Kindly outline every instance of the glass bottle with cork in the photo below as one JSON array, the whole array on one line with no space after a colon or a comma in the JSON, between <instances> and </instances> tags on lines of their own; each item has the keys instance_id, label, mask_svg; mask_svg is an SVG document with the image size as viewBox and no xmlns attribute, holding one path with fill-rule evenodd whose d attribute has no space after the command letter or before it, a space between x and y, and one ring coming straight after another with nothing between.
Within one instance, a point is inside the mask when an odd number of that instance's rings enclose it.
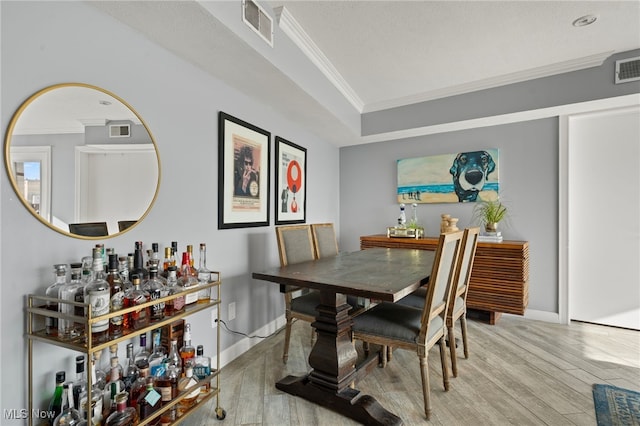
<instances>
[{"instance_id":1,"label":"glass bottle with cork","mask_svg":"<svg viewBox=\"0 0 640 426\"><path fill-rule=\"evenodd\" d=\"M212 272L207 268L206 261L206 243L200 243L200 253L198 273L198 279L200 287L208 285L211 281L212 276ZM201 289L198 293L198 303L207 303L210 301L211 289L210 287Z\"/></svg>"},{"instance_id":2,"label":"glass bottle with cork","mask_svg":"<svg viewBox=\"0 0 640 426\"><path fill-rule=\"evenodd\" d=\"M183 252L182 257L181 275L178 281L178 286L181 287L182 291L187 291L197 289L199 284L197 276L197 273L194 268L191 267L189 263L189 258L187 252ZM188 306L198 301L198 293L196 290L185 295L185 305Z\"/></svg>"},{"instance_id":3,"label":"glass bottle with cork","mask_svg":"<svg viewBox=\"0 0 640 426\"><path fill-rule=\"evenodd\" d=\"M108 283L104 277L104 269L101 252L99 248L93 248L93 279L85 288L85 300L90 306L92 318L108 314L110 303L110 288ZM105 319L92 323L91 328L91 339L94 344L104 342L108 339L109 327L109 319Z\"/></svg>"},{"instance_id":4,"label":"glass bottle with cork","mask_svg":"<svg viewBox=\"0 0 640 426\"><path fill-rule=\"evenodd\" d=\"M67 264L56 264L54 267L54 283L46 288L45 293L46 296L54 299L60 299L60 290L67 283L66 276ZM45 319L45 330L46 334L55 337L57 337L59 333L58 326L58 318L46 316ZM57 312L59 309L59 305L57 301L48 301L46 303L46 309Z\"/></svg>"}]
</instances>

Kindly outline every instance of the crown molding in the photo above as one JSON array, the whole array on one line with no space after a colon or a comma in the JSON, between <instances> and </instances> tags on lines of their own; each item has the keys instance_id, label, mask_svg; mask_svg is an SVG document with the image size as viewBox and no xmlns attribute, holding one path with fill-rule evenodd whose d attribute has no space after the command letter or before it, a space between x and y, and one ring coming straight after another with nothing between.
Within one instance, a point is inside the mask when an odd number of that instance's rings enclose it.
<instances>
[{"instance_id":1,"label":"crown molding","mask_svg":"<svg viewBox=\"0 0 640 426\"><path fill-rule=\"evenodd\" d=\"M372 112L419 103L452 96L483 90L550 76L598 66L602 65L605 60L615 52L613 50L601 53L544 66L467 83L398 98L369 103L364 106L362 113Z\"/></svg>"},{"instance_id":2,"label":"crown molding","mask_svg":"<svg viewBox=\"0 0 640 426\"><path fill-rule=\"evenodd\" d=\"M287 35L338 90L357 111L362 113L364 107L364 103L353 89L347 82L306 32L284 6L274 8L278 25L283 31Z\"/></svg>"}]
</instances>

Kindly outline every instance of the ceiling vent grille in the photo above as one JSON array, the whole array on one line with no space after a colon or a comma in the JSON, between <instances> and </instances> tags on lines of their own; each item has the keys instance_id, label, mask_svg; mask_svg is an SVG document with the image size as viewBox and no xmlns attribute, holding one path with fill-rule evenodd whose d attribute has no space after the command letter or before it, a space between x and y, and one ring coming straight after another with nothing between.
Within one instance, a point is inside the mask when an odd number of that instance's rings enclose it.
<instances>
[{"instance_id":1,"label":"ceiling vent grille","mask_svg":"<svg viewBox=\"0 0 640 426\"><path fill-rule=\"evenodd\" d=\"M640 57L632 58L621 60L616 61L615 78L615 84L623 83L640 80Z\"/></svg>"},{"instance_id":2,"label":"ceiling vent grille","mask_svg":"<svg viewBox=\"0 0 640 426\"><path fill-rule=\"evenodd\" d=\"M273 19L266 13L262 7L252 0L243 0L242 4L243 6L243 21L262 38L273 48Z\"/></svg>"},{"instance_id":3,"label":"ceiling vent grille","mask_svg":"<svg viewBox=\"0 0 640 426\"><path fill-rule=\"evenodd\" d=\"M130 125L128 124L118 124L116 125L110 125L109 128L109 137L112 138L116 138L129 137L131 136L130 129Z\"/></svg>"}]
</instances>

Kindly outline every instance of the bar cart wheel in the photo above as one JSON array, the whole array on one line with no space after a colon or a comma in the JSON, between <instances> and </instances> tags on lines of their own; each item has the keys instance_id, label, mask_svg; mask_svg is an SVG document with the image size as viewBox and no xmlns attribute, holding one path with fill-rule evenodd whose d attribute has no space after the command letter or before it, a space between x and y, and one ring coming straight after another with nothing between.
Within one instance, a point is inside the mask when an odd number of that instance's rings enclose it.
<instances>
[{"instance_id":1,"label":"bar cart wheel","mask_svg":"<svg viewBox=\"0 0 640 426\"><path fill-rule=\"evenodd\" d=\"M217 407L215 411L216 411L216 418L219 420L224 420L226 417L226 411L220 407Z\"/></svg>"}]
</instances>

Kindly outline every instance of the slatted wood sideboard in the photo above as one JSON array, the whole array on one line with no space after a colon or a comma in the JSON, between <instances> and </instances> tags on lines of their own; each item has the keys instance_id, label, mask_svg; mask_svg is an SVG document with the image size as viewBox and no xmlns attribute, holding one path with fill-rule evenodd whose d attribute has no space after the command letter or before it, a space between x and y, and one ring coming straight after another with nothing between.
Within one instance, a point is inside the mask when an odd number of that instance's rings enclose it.
<instances>
[{"instance_id":1,"label":"slatted wood sideboard","mask_svg":"<svg viewBox=\"0 0 640 426\"><path fill-rule=\"evenodd\" d=\"M523 315L528 304L529 270L529 250L527 241L504 241L500 243L479 242L477 247L475 260L471 276L467 305L470 311L468 317L477 317L488 320L491 324L495 324L502 313L507 313ZM435 251L439 240L435 237L426 237L421 239L403 238L390 238L385 235L360 236L361 249L376 247L421 249Z\"/></svg>"}]
</instances>

